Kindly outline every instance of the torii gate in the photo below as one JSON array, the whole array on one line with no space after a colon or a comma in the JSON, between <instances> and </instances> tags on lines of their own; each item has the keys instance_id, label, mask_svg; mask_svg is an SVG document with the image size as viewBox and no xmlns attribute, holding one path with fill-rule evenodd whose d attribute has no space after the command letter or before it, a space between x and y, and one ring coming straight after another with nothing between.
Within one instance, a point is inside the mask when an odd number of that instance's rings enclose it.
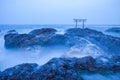
<instances>
[{"instance_id":1,"label":"torii gate","mask_svg":"<svg viewBox=\"0 0 120 80\"><path fill-rule=\"evenodd\" d=\"M78 25L78 22L82 22L82 27L84 30L84 23L88 20L86 19L73 19L76 24L75 27L76 29Z\"/></svg>"}]
</instances>

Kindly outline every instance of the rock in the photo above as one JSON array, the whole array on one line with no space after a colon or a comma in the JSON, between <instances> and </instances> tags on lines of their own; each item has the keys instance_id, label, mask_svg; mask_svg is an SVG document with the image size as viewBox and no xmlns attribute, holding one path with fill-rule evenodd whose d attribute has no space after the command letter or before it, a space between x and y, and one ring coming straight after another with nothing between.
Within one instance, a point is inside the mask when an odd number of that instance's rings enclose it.
<instances>
[{"instance_id":1,"label":"rock","mask_svg":"<svg viewBox=\"0 0 120 80\"><path fill-rule=\"evenodd\" d=\"M93 73L95 74L107 72L112 72L116 73L120 72L120 65L118 65L115 63L108 62L110 63L110 64L109 68L106 63L106 62L102 61L104 62L98 64L97 60L94 58L90 56L85 56L87 57L79 58L54 58L49 61L45 64L41 66L37 66L39 65L33 63L17 65L17 66L4 70L6 71L1 72L0 76L0 80L82 80L84 79L80 76L85 73L83 72L88 73Z\"/></svg>"},{"instance_id":2,"label":"rock","mask_svg":"<svg viewBox=\"0 0 120 80\"><path fill-rule=\"evenodd\" d=\"M31 42L31 40L34 36L33 35L23 34L8 34L4 36L5 42L5 47L8 48L17 48L26 47L34 44Z\"/></svg>"},{"instance_id":3,"label":"rock","mask_svg":"<svg viewBox=\"0 0 120 80\"><path fill-rule=\"evenodd\" d=\"M100 32L90 29L87 28L83 29L77 28L73 28L66 30L65 34L56 34L56 30L52 28L43 28L41 29L37 29L32 31L28 34L20 34L14 33L16 34L11 34L12 32L16 32L14 30L9 32L11 32L11 33L7 34L4 36L5 42L5 47L8 48L22 48L32 46L38 45L41 46L48 46L61 45L68 46L66 47L70 48L74 46L80 46L91 48L89 47L88 46L88 45L93 44L95 45L90 47L92 48L90 49L96 49L97 53L100 52L112 54L119 54L120 50L120 38L116 37L111 37L113 36L106 35ZM78 47L80 48L82 47Z\"/></svg>"},{"instance_id":4,"label":"rock","mask_svg":"<svg viewBox=\"0 0 120 80\"><path fill-rule=\"evenodd\" d=\"M34 78L37 78L37 80L45 79L46 80L83 80L77 72L74 67L75 62L76 58L66 58L68 59L64 58L54 58L52 59L47 63L45 65L41 66L41 68L34 73L33 74Z\"/></svg>"},{"instance_id":5,"label":"rock","mask_svg":"<svg viewBox=\"0 0 120 80\"><path fill-rule=\"evenodd\" d=\"M102 32L98 32L98 31L86 28L85 29L77 28L73 28L66 30L65 36L66 35L74 37L73 36L85 37L91 35L102 35Z\"/></svg>"},{"instance_id":6,"label":"rock","mask_svg":"<svg viewBox=\"0 0 120 80\"><path fill-rule=\"evenodd\" d=\"M114 27L107 29L106 32L109 32L120 33L120 27Z\"/></svg>"},{"instance_id":7,"label":"rock","mask_svg":"<svg viewBox=\"0 0 120 80\"><path fill-rule=\"evenodd\" d=\"M51 34L54 34L58 31L56 29L50 28L43 28L41 29L36 29L30 32L29 34L37 36L38 35L42 35L45 34L43 35L48 34L50 35Z\"/></svg>"},{"instance_id":8,"label":"rock","mask_svg":"<svg viewBox=\"0 0 120 80\"><path fill-rule=\"evenodd\" d=\"M120 55L113 55L112 57L112 61L118 63L120 63Z\"/></svg>"},{"instance_id":9,"label":"rock","mask_svg":"<svg viewBox=\"0 0 120 80\"><path fill-rule=\"evenodd\" d=\"M46 41L46 45L52 45L50 46L59 45L65 45L66 44L66 40L67 38L63 35L57 34L53 36ZM44 43L44 45L45 45L45 44Z\"/></svg>"},{"instance_id":10,"label":"rock","mask_svg":"<svg viewBox=\"0 0 120 80\"><path fill-rule=\"evenodd\" d=\"M94 44L100 48L100 51L101 49L103 53L114 54L120 54L119 51L120 53L120 47L117 46L120 46L120 38L111 36L110 35L106 35L100 32L93 30L85 28L86 29L74 28L70 28L72 29L68 29L64 35L67 39L66 43L67 45L73 47L71 46L75 46L77 45L81 46L81 43L83 46L85 42L86 45L86 42L92 44L90 43Z\"/></svg>"},{"instance_id":11,"label":"rock","mask_svg":"<svg viewBox=\"0 0 120 80\"><path fill-rule=\"evenodd\" d=\"M28 34L15 34L17 33L13 34L14 31L15 33L15 30L10 31L4 36L5 42L5 47L8 48L21 48L37 45L44 46L48 45L47 46L51 45L64 44L65 40L65 37L62 35L55 34L56 30L51 28L45 28L41 29L37 29L32 31Z\"/></svg>"},{"instance_id":12,"label":"rock","mask_svg":"<svg viewBox=\"0 0 120 80\"><path fill-rule=\"evenodd\" d=\"M35 71L38 66L39 65L35 64L31 63L33 64L24 64L18 65L14 67L7 69L1 73L3 74L0 75L0 80L31 80L32 79L33 80L31 77L32 74L31 73Z\"/></svg>"},{"instance_id":13,"label":"rock","mask_svg":"<svg viewBox=\"0 0 120 80\"><path fill-rule=\"evenodd\" d=\"M9 45L12 45L13 41L12 42L13 38L14 38L19 35L17 31L16 33L16 30L9 30L5 36L4 35L5 42L5 46L8 47L13 47ZM14 43L15 43L15 42L14 41Z\"/></svg>"},{"instance_id":14,"label":"rock","mask_svg":"<svg viewBox=\"0 0 120 80\"><path fill-rule=\"evenodd\" d=\"M91 29L85 28L86 29L76 28L72 28L65 31L67 32L63 35L66 37L67 37L67 44L71 46L77 45L82 43L80 42L85 42L86 44L86 40L89 40L87 38L91 36L104 35L102 33Z\"/></svg>"},{"instance_id":15,"label":"rock","mask_svg":"<svg viewBox=\"0 0 120 80\"><path fill-rule=\"evenodd\" d=\"M15 30L10 30L6 33L9 34L17 34L19 33Z\"/></svg>"},{"instance_id":16,"label":"rock","mask_svg":"<svg viewBox=\"0 0 120 80\"><path fill-rule=\"evenodd\" d=\"M115 72L120 72L120 64L115 64L109 68L111 69L111 70Z\"/></svg>"},{"instance_id":17,"label":"rock","mask_svg":"<svg viewBox=\"0 0 120 80\"><path fill-rule=\"evenodd\" d=\"M86 71L93 72L96 70L95 67L95 62L96 62L94 58L90 56L86 56L88 57L84 57L77 60L75 64L78 70L79 69L86 70Z\"/></svg>"},{"instance_id":18,"label":"rock","mask_svg":"<svg viewBox=\"0 0 120 80\"><path fill-rule=\"evenodd\" d=\"M120 38L107 35L98 35L96 36L90 36L89 39L90 41L97 45L101 47L103 51L104 50L106 53L113 54L119 54L120 50L120 47L117 46L120 46Z\"/></svg>"}]
</instances>

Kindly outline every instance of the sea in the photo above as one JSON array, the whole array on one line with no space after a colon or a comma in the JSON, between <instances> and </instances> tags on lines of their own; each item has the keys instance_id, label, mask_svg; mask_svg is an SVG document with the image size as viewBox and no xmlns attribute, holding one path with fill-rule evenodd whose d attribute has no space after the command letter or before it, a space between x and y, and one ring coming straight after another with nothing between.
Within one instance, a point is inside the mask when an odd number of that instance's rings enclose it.
<instances>
[{"instance_id":1,"label":"sea","mask_svg":"<svg viewBox=\"0 0 120 80\"><path fill-rule=\"evenodd\" d=\"M14 66L19 64L26 63L36 63L40 65L42 65L49 61L50 59L58 57L58 58L64 56L64 54L68 53L69 52L70 52L68 48L67 47L63 47L65 48L58 46L60 47L51 47L53 48L45 47L44 48L39 46L38 46L34 49L30 49L14 50L9 50L4 47L4 36L7 32L7 31L11 30L15 30L19 33L21 34L25 33L29 33L31 31L35 29L48 28L53 28L57 29L59 34L64 34L66 29L73 28L75 27L75 25L61 24L54 24L48 25L50 24L46 24L44 25L0 25L0 71L2 71L6 69ZM96 30L102 32L107 35L110 35L116 37L120 37L120 33L108 32L105 31L108 29L114 27L120 27L120 25L85 25L85 28L88 28ZM119 74L117 74L108 77L105 77L101 75L97 74L93 75L94 74L89 74L92 76L89 76L85 74L85 75L82 76L85 77L85 80L93 80L94 77L96 77L96 79L97 80L112 80L114 77L116 80L120 80ZM79 25L78 24L78 28L80 28L83 26ZM72 55L72 57L77 57L73 55ZM80 55L76 56L79 57L79 56ZM98 78L99 76L99 79L97 79ZM86 53L85 55L87 55ZM117 75L117 77L115 76Z\"/></svg>"}]
</instances>

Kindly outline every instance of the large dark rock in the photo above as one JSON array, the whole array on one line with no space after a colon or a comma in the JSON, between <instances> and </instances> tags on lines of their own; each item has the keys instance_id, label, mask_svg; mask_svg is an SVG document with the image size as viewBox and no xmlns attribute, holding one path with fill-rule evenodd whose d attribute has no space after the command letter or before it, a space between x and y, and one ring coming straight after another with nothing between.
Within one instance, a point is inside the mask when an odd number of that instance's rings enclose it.
<instances>
[{"instance_id":1,"label":"large dark rock","mask_svg":"<svg viewBox=\"0 0 120 80\"><path fill-rule=\"evenodd\" d=\"M17 34L19 33L15 30L10 30L6 33L9 34Z\"/></svg>"},{"instance_id":2,"label":"large dark rock","mask_svg":"<svg viewBox=\"0 0 120 80\"><path fill-rule=\"evenodd\" d=\"M80 69L93 72L93 71L97 70L95 68L95 59L93 57L89 56L87 57L81 58L77 60L75 64L78 69Z\"/></svg>"},{"instance_id":3,"label":"large dark rock","mask_svg":"<svg viewBox=\"0 0 120 80\"><path fill-rule=\"evenodd\" d=\"M120 38L111 36L109 35L95 35L97 36L92 36L88 37L88 41L89 40L95 44L101 47L103 51L104 50L106 53L113 54L120 54L119 51L120 53L120 47L117 46L120 46Z\"/></svg>"},{"instance_id":4,"label":"large dark rock","mask_svg":"<svg viewBox=\"0 0 120 80\"><path fill-rule=\"evenodd\" d=\"M29 34L37 36L36 35L51 34L54 34L58 31L56 29L50 28L44 28L40 29L36 29L30 32Z\"/></svg>"},{"instance_id":5,"label":"large dark rock","mask_svg":"<svg viewBox=\"0 0 120 80\"><path fill-rule=\"evenodd\" d=\"M55 34L56 30L51 28L44 28L42 29L37 29L32 31L28 34L13 34L13 32L12 32L13 30L9 31L4 37L5 41L5 47L8 48L21 48L37 45L43 46L56 45L65 45L66 38L63 36L65 35Z\"/></svg>"},{"instance_id":6,"label":"large dark rock","mask_svg":"<svg viewBox=\"0 0 120 80\"><path fill-rule=\"evenodd\" d=\"M12 34L10 34L16 32L14 31L10 31L11 33L7 34L4 36L5 42L5 47L8 48L22 48L30 46L38 45L43 46L47 46L62 45L70 47L77 46L84 46L82 45L86 46L87 44L91 44L91 43L95 45L96 45L96 46L93 46L94 47L97 49L97 45L98 46L100 49L101 50L106 53L113 54L120 54L119 51L120 53L120 38L116 37L109 36L97 31L85 28L86 29L74 28L73 28L66 30L65 34L56 34L56 30L52 28L44 28L42 29L37 29L32 31L28 34L17 34L19 33Z\"/></svg>"},{"instance_id":7,"label":"large dark rock","mask_svg":"<svg viewBox=\"0 0 120 80\"><path fill-rule=\"evenodd\" d=\"M76 58L66 58L68 59L64 58L54 58L52 59L47 63L44 65L38 70L33 74L33 75L35 79L37 75L37 80L40 80L44 78L46 80L84 80L80 77L79 72L78 74L74 66L76 61Z\"/></svg>"},{"instance_id":8,"label":"large dark rock","mask_svg":"<svg viewBox=\"0 0 120 80\"><path fill-rule=\"evenodd\" d=\"M78 45L84 43L86 43L86 41L91 41L87 38L90 38L90 36L96 36L100 35L100 36L105 34L102 33L91 29L85 28L86 29L76 28L72 28L65 31L67 32L63 35L67 38L67 45L71 46Z\"/></svg>"},{"instance_id":9,"label":"large dark rock","mask_svg":"<svg viewBox=\"0 0 120 80\"><path fill-rule=\"evenodd\" d=\"M119 73L120 71L120 65L117 65L114 61L112 64L111 60L108 65L107 63L103 61L103 62L98 64L97 60L94 58L90 56L85 56L87 57L79 58L54 58L52 59L48 62L42 66L38 66L37 64L24 64L18 65L14 67L4 70L6 71L1 72L0 76L0 80L83 80L81 76L81 75L85 73L83 72L90 73L95 73L93 74L98 73L96 74L101 73L110 72L111 74L111 72L115 73ZM108 66L109 64L109 68Z\"/></svg>"},{"instance_id":10,"label":"large dark rock","mask_svg":"<svg viewBox=\"0 0 120 80\"><path fill-rule=\"evenodd\" d=\"M98 32L98 31L86 28L85 29L77 28L73 28L66 30L66 31L65 35L73 37L74 36L85 37L90 35L94 35L94 36L98 35L102 35L102 32Z\"/></svg>"},{"instance_id":11,"label":"large dark rock","mask_svg":"<svg viewBox=\"0 0 120 80\"><path fill-rule=\"evenodd\" d=\"M5 42L5 47L8 48L19 48L29 46L33 44L34 43L30 43L32 38L35 37L33 35L23 34L8 34L4 36Z\"/></svg>"},{"instance_id":12,"label":"large dark rock","mask_svg":"<svg viewBox=\"0 0 120 80\"><path fill-rule=\"evenodd\" d=\"M65 45L66 43L67 38L63 35L57 34L48 39L44 45L48 45L46 46L50 45L54 46L55 45Z\"/></svg>"},{"instance_id":13,"label":"large dark rock","mask_svg":"<svg viewBox=\"0 0 120 80\"><path fill-rule=\"evenodd\" d=\"M111 54L120 54L119 51L120 53L120 46L119 48L120 44L120 38L111 36L110 35L106 35L100 32L93 30L85 28L86 29L75 28L71 28L73 29L68 29L65 34L65 35L68 39L67 40L68 45L72 46L80 44L83 42L88 41L98 46L105 52ZM82 42L81 40L82 38Z\"/></svg>"},{"instance_id":14,"label":"large dark rock","mask_svg":"<svg viewBox=\"0 0 120 80\"><path fill-rule=\"evenodd\" d=\"M115 63L120 63L120 55L113 55L112 57L112 61L117 62Z\"/></svg>"},{"instance_id":15,"label":"large dark rock","mask_svg":"<svg viewBox=\"0 0 120 80\"><path fill-rule=\"evenodd\" d=\"M0 80L34 80L31 76L34 71L35 71L38 66L37 64L20 64L22 65L18 65L14 67L7 69L1 73L0 78Z\"/></svg>"}]
</instances>

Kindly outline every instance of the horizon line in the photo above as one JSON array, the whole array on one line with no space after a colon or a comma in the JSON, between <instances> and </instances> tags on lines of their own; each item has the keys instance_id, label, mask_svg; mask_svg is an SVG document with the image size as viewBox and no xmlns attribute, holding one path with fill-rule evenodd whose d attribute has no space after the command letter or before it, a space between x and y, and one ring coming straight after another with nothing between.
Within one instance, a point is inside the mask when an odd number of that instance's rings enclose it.
<instances>
[{"instance_id":1,"label":"horizon line","mask_svg":"<svg viewBox=\"0 0 120 80\"><path fill-rule=\"evenodd\" d=\"M74 24L0 24L1 25L76 25ZM120 26L120 24L84 24L87 25L96 25L109 26L113 26L111 25L116 26ZM82 25L80 24L79 24L77 25Z\"/></svg>"}]
</instances>

